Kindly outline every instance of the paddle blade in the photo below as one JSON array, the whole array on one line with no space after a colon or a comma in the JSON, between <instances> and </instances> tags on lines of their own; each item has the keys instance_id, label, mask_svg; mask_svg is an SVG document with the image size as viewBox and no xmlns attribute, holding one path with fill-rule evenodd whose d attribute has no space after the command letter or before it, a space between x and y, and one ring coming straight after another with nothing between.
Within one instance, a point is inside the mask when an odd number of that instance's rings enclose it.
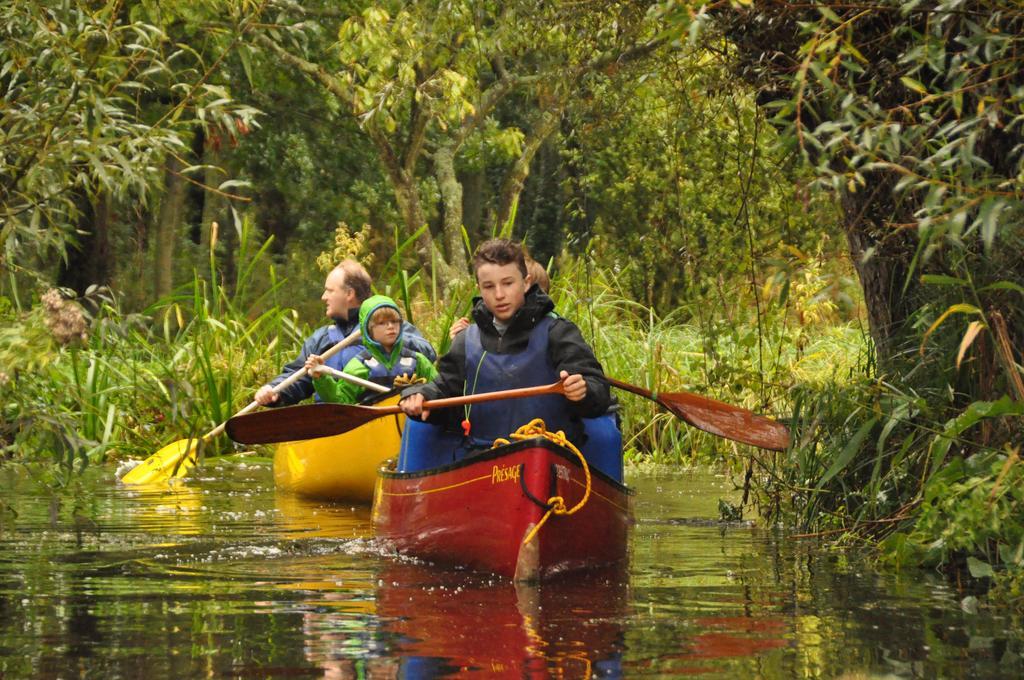
<instances>
[{"instance_id":1,"label":"paddle blade","mask_svg":"<svg viewBox=\"0 0 1024 680\"><path fill-rule=\"evenodd\" d=\"M694 427L721 437L767 449L781 451L790 447L790 435L788 429L782 424L769 418L755 414L747 410L692 393L661 393L656 396L656 401L664 407Z\"/></svg>"},{"instance_id":2,"label":"paddle blade","mask_svg":"<svg viewBox=\"0 0 1024 680\"><path fill-rule=\"evenodd\" d=\"M317 438L342 434L383 415L397 412L397 407L376 407L336 404L314 404L279 408L233 417L227 422L226 431L233 441L248 445L277 443Z\"/></svg>"},{"instance_id":3,"label":"paddle blade","mask_svg":"<svg viewBox=\"0 0 1024 680\"><path fill-rule=\"evenodd\" d=\"M199 439L185 439L175 441L159 450L123 476L120 481L127 484L152 484L166 481L174 477L183 477L196 463Z\"/></svg>"},{"instance_id":4,"label":"paddle blade","mask_svg":"<svg viewBox=\"0 0 1024 680\"><path fill-rule=\"evenodd\" d=\"M402 412L398 406L371 406L336 404L315 404L288 407L236 416L227 421L226 429L232 440L245 444L266 444L317 438L342 434L382 416ZM560 381L554 384L445 398L423 402L424 410L506 399L552 394L564 394L564 384Z\"/></svg>"}]
</instances>

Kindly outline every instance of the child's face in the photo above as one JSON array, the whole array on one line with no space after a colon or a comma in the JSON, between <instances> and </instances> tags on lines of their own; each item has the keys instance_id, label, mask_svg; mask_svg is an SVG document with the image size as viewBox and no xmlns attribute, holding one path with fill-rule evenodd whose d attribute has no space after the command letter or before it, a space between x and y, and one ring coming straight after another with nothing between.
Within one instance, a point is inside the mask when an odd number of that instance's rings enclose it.
<instances>
[{"instance_id":1,"label":"child's face","mask_svg":"<svg viewBox=\"0 0 1024 680\"><path fill-rule=\"evenodd\" d=\"M396 343L401 327L401 320L395 319L384 321L372 321L369 325L370 334L373 340L379 343L386 351L390 351Z\"/></svg>"},{"instance_id":2,"label":"child's face","mask_svg":"<svg viewBox=\"0 0 1024 680\"><path fill-rule=\"evenodd\" d=\"M501 265L487 263L479 266L476 273L481 296L485 304L497 320L506 324L524 304L528 283L516 264L512 263Z\"/></svg>"}]
</instances>

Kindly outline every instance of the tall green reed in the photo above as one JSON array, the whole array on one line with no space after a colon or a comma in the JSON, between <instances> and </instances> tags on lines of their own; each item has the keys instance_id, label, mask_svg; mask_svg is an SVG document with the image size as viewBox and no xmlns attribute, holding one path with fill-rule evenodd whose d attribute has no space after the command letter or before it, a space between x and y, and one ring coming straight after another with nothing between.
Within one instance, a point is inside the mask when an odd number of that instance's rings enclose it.
<instances>
[{"instance_id":1,"label":"tall green reed","mask_svg":"<svg viewBox=\"0 0 1024 680\"><path fill-rule=\"evenodd\" d=\"M660 392L683 391L696 392L769 415L788 419L791 410L790 389L797 383L822 384L837 371L850 371L864 349L864 337L855 325L843 321L820 292L829 282L813 260L793 269L804 278L798 285L772 285L762 290L762 337L758 337L758 324L747 294L738 286L727 295L718 287L709 288L707 294L673 310L656 310L631 299L616 286L622 275L580 259L566 259L551 288L559 311L578 323L609 375ZM647 457L664 463L691 460L727 460L738 466L764 453L688 427L658 409L657 404L629 395L620 395L629 458ZM769 359L762 374L759 352ZM803 318L795 319L798 309Z\"/></svg>"},{"instance_id":2,"label":"tall green reed","mask_svg":"<svg viewBox=\"0 0 1024 680\"><path fill-rule=\"evenodd\" d=\"M148 455L171 439L200 435L231 415L261 383L277 373L283 357L292 353L304 336L293 311L270 303L279 284L267 259L268 242L257 242L250 223L242 221L235 278L227 286L218 273L207 280L197 275L170 295L137 314L123 313L115 296L98 288L80 301L88 312L88 339L65 347L53 342L39 305L15 320L0 337L0 355L25 354L20 364L33 370L21 370L0 385L5 425L0 435L7 456L25 461L53 459L64 472L64 479L85 465L124 455ZM225 439L214 443L209 453L224 452L231 444ZM270 286L257 283L264 268L270 270ZM217 260L211 255L211 271L219 272Z\"/></svg>"}]
</instances>

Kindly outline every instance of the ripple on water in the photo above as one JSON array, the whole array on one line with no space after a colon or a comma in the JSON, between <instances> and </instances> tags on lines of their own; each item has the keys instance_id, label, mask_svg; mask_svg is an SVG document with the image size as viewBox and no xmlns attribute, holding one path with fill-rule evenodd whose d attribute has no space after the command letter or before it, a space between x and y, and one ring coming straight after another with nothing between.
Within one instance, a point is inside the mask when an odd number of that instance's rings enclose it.
<instances>
[{"instance_id":1,"label":"ripple on water","mask_svg":"<svg viewBox=\"0 0 1024 680\"><path fill-rule=\"evenodd\" d=\"M797 541L747 522L717 522L719 497L736 500L728 479L698 471L630 475L638 491L629 565L618 573L572 576L538 586L518 586L500 578L437 568L402 558L373 536L369 508L332 505L274 493L268 467L248 464L243 468L204 466L193 480L160 488L131 488L115 483L110 470L90 470L67 495L58 497L6 476L0 482L17 515L0 518L0 674L4 677L279 676L396 677L449 675L666 677L701 673L715 677L1015 677L1021 674L1021 636L1016 618L1002 619L983 609L972 615L961 606L964 595L928 573L877 574L853 552L827 551L814 541Z\"/></svg>"}]
</instances>

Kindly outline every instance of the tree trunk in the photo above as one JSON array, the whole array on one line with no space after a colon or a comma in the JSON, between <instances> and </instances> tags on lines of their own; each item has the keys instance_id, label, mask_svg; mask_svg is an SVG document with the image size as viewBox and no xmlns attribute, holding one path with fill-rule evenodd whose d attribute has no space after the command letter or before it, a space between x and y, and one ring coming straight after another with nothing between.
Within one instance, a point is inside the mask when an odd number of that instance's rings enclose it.
<instances>
[{"instance_id":1,"label":"tree trunk","mask_svg":"<svg viewBox=\"0 0 1024 680\"><path fill-rule=\"evenodd\" d=\"M525 183L520 205L520 214L528 220L530 253L533 258L545 265L551 257L558 255L563 247L566 221L564 211L565 204L563 188L565 176L561 169L560 151L550 135L547 140L541 145L534 160L531 173Z\"/></svg>"},{"instance_id":2,"label":"tree trunk","mask_svg":"<svg viewBox=\"0 0 1024 680\"><path fill-rule=\"evenodd\" d=\"M568 198L571 206L564 212L569 236L579 238L583 247L588 243L592 235L596 211L590 210L590 203L584 179L586 172L585 167L581 161L582 153L579 143L567 115L561 130L562 137L566 142L567 147L572 153L568 153L563 167L568 183Z\"/></svg>"},{"instance_id":3,"label":"tree trunk","mask_svg":"<svg viewBox=\"0 0 1024 680\"><path fill-rule=\"evenodd\" d=\"M399 211L410 234L414 233L426 224L415 181L415 177L404 170L387 142L376 134L370 134L377 148L386 173L391 184ZM434 248L433 239L428 228L418 237L416 249L423 263L430 263Z\"/></svg>"},{"instance_id":4,"label":"tree trunk","mask_svg":"<svg viewBox=\"0 0 1024 680\"><path fill-rule=\"evenodd\" d=\"M399 210L409 234L413 234L427 223L419 197L415 176L402 167L387 141L375 133L371 133L371 138L374 142L392 187ZM429 229L424 229L417 239L415 248L420 262L425 272L443 282L452 282L465 273L465 267L453 267L438 248Z\"/></svg>"},{"instance_id":5,"label":"tree trunk","mask_svg":"<svg viewBox=\"0 0 1024 680\"><path fill-rule=\"evenodd\" d=\"M392 187L399 210L410 236L427 223L422 208L414 178L402 174L392 178ZM430 229L426 229L418 236L416 249L420 256L421 262L430 263L435 247Z\"/></svg>"},{"instance_id":6,"label":"tree trunk","mask_svg":"<svg viewBox=\"0 0 1024 680\"><path fill-rule=\"evenodd\" d=\"M272 250L276 253L284 253L285 246L294 230L291 208L286 197L277 187L271 186L261 192L258 197L260 221L267 236L273 237Z\"/></svg>"},{"instance_id":7,"label":"tree trunk","mask_svg":"<svg viewBox=\"0 0 1024 680\"><path fill-rule=\"evenodd\" d=\"M483 238L484 231L484 216L486 177L483 168L465 172L460 174L460 183L463 188L463 223L473 243Z\"/></svg>"},{"instance_id":8,"label":"tree trunk","mask_svg":"<svg viewBox=\"0 0 1024 680\"><path fill-rule=\"evenodd\" d=\"M71 288L81 295L92 285L106 285L110 283L114 267L110 242L110 203L105 193L101 192L95 199L91 200L83 194L78 200L79 214L77 223L78 243L68 248L66 261L62 261L57 278L59 286Z\"/></svg>"},{"instance_id":9,"label":"tree trunk","mask_svg":"<svg viewBox=\"0 0 1024 680\"><path fill-rule=\"evenodd\" d=\"M561 114L561 107L545 111L527 136L522 152L508 172L502 185L499 196L499 208L497 216L497 224L500 228L507 222L514 206L518 200L530 171L530 165L541 144L557 129Z\"/></svg>"},{"instance_id":10,"label":"tree trunk","mask_svg":"<svg viewBox=\"0 0 1024 680\"><path fill-rule=\"evenodd\" d=\"M874 190L854 194L844 193L842 199L845 231L852 261L857 271L863 292L869 324L869 331L874 343L879 364L883 371L892 370L902 357L907 356L905 339L909 341L906 324L909 316L924 300L918 300L918 286L913 278L908 283L907 278L911 259L917 248L912 233L897 230L887 222L900 214L900 208L893 205L892 194L893 177L878 173L869 179L868 186L874 186Z\"/></svg>"},{"instance_id":11,"label":"tree trunk","mask_svg":"<svg viewBox=\"0 0 1024 680\"><path fill-rule=\"evenodd\" d=\"M165 189L154 231L154 294L157 299L169 294L173 287L173 262L181 221L185 196L185 182L180 173L184 166L175 156L168 156L165 161Z\"/></svg>"},{"instance_id":12,"label":"tree trunk","mask_svg":"<svg viewBox=\"0 0 1024 680\"><path fill-rule=\"evenodd\" d=\"M207 144L203 152L203 163L207 166L204 172L204 185L208 188L204 191L204 195L200 223L200 244L204 260L208 260L210 251L211 231L212 222L217 222L221 231L229 226L228 200L222 195L210 189L216 189L226 178L226 174L221 167L222 159L219 152Z\"/></svg>"},{"instance_id":13,"label":"tree trunk","mask_svg":"<svg viewBox=\"0 0 1024 680\"><path fill-rule=\"evenodd\" d=\"M463 188L455 174L454 153L450 146L445 146L438 149L433 155L435 174L437 180L443 207L442 238L446 249L447 261L452 269L461 270L464 274L468 273L467 264L467 255L462 237L463 217Z\"/></svg>"}]
</instances>

